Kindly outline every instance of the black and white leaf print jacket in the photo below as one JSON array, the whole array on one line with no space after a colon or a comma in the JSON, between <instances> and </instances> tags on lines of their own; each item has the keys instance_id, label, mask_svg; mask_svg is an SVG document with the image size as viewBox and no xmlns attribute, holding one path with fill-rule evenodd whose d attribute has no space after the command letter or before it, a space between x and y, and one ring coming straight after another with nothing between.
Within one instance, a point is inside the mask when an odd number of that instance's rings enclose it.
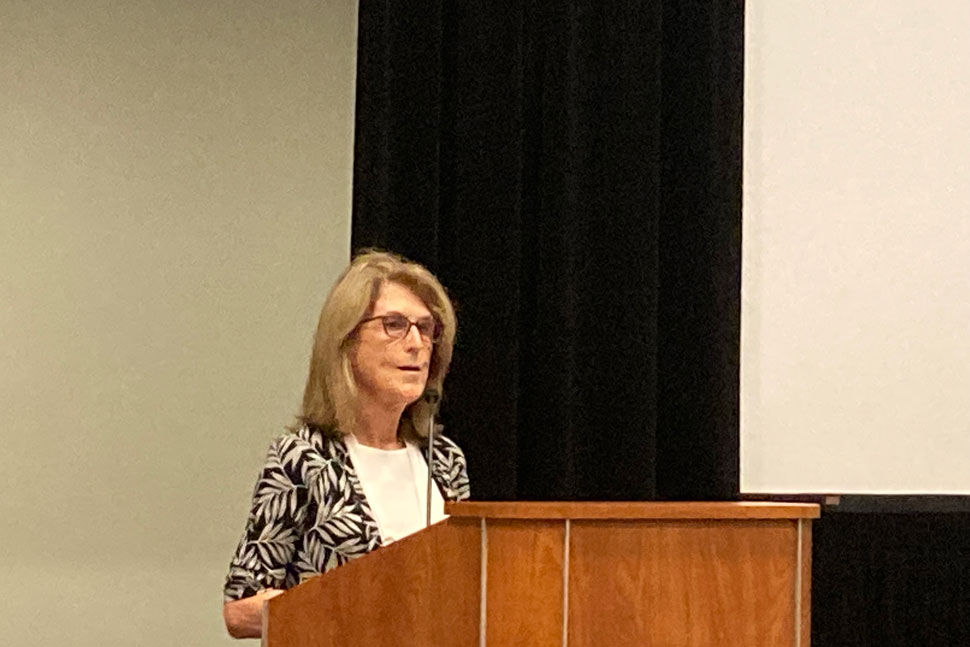
<instances>
[{"instance_id":1,"label":"black and white leaf print jacket","mask_svg":"<svg viewBox=\"0 0 970 647\"><path fill-rule=\"evenodd\" d=\"M252 505L245 532L231 561L224 592L226 602L247 597L267 588L289 588L299 583L304 576L325 572L377 548L382 544L378 527L351 462L346 445L339 435L305 427L296 432L281 435L270 446L266 462L254 491ZM469 497L469 483L464 454L454 442L441 435L435 437L431 473L445 500L461 500Z\"/></svg>"}]
</instances>

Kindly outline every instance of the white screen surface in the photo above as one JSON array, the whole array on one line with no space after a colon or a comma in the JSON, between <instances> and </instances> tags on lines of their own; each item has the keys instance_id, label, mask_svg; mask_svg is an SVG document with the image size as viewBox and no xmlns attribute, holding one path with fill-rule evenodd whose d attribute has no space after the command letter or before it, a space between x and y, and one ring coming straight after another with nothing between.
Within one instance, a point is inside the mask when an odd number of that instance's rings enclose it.
<instances>
[{"instance_id":1,"label":"white screen surface","mask_svg":"<svg viewBox=\"0 0 970 647\"><path fill-rule=\"evenodd\" d=\"M741 491L751 493L970 494L970 38L970 3L960 1L872 0L748 0L746 11L741 400Z\"/></svg>"}]
</instances>

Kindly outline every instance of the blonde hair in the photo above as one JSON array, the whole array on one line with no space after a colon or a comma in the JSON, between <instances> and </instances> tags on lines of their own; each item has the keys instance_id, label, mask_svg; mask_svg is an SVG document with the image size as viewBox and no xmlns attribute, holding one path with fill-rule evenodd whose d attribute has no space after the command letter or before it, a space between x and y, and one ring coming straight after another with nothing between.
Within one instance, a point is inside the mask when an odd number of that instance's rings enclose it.
<instances>
[{"instance_id":1,"label":"blonde hair","mask_svg":"<svg viewBox=\"0 0 970 647\"><path fill-rule=\"evenodd\" d=\"M358 390L351 365L350 352L353 342L352 336L358 325L371 311L382 286L387 283L397 283L409 289L424 302L441 326L441 339L433 346L426 388L442 393L442 385L451 361L456 330L456 320L453 306L443 286L427 268L389 252L365 250L356 256L335 284L323 305L315 335L308 376L299 420L303 424L327 430L336 430L344 434L353 432L356 426L355 414ZM408 406L401 415L398 431L400 437L414 440L426 436L431 412L430 405L422 398Z\"/></svg>"}]
</instances>

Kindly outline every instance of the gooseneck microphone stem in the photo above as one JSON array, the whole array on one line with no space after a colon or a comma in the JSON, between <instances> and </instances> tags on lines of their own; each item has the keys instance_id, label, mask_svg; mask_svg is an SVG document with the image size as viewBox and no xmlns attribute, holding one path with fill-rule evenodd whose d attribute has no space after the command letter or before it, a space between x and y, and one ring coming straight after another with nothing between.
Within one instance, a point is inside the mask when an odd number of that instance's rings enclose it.
<instances>
[{"instance_id":1,"label":"gooseneck microphone stem","mask_svg":"<svg viewBox=\"0 0 970 647\"><path fill-rule=\"evenodd\" d=\"M426 501L426 527L431 525L433 481L432 475L433 467L433 454L435 431L435 415L440 395L435 389L428 389L425 394L424 397L429 406L428 426L427 465L427 470L428 476L427 480Z\"/></svg>"},{"instance_id":2,"label":"gooseneck microphone stem","mask_svg":"<svg viewBox=\"0 0 970 647\"><path fill-rule=\"evenodd\" d=\"M428 467L428 473L426 497L426 527L431 525L432 488L432 466L433 454L434 432L434 416L433 414L429 416L428 445L428 455L427 459Z\"/></svg>"}]
</instances>

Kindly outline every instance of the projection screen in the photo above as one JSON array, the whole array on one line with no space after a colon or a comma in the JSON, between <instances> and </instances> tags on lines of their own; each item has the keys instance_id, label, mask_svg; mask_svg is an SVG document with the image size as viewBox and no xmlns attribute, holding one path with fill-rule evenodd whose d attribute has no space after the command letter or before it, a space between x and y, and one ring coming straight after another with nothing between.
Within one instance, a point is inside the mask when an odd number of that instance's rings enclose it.
<instances>
[{"instance_id":1,"label":"projection screen","mask_svg":"<svg viewBox=\"0 0 970 647\"><path fill-rule=\"evenodd\" d=\"M970 494L970 37L970 3L959 0L748 0L746 8L741 373L741 491L747 493L909 494Z\"/></svg>"}]
</instances>

